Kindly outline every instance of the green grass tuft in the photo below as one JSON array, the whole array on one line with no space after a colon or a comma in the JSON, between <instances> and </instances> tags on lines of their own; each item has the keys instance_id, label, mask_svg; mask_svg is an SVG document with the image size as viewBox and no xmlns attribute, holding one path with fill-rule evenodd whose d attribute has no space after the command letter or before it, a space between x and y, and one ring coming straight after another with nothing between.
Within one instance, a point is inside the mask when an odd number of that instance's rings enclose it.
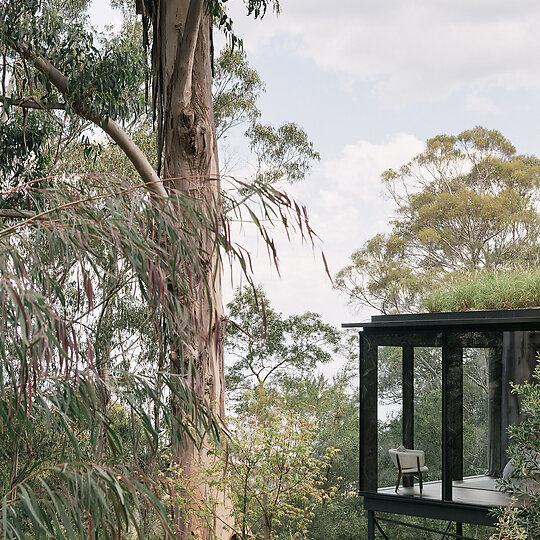
<instances>
[{"instance_id":1,"label":"green grass tuft","mask_svg":"<svg viewBox=\"0 0 540 540\"><path fill-rule=\"evenodd\" d=\"M422 303L422 308L430 312L441 311L460 311L498 309L512 309L534 307L540 307L540 269L532 269L527 271L515 272L488 272L462 276L455 279L429 294Z\"/></svg>"}]
</instances>

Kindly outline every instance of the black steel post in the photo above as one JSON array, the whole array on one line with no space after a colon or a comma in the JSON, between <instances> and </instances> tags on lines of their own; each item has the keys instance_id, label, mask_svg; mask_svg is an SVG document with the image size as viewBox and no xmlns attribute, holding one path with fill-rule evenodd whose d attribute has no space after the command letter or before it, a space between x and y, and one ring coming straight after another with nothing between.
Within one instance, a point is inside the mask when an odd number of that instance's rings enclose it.
<instances>
[{"instance_id":1,"label":"black steel post","mask_svg":"<svg viewBox=\"0 0 540 540\"><path fill-rule=\"evenodd\" d=\"M488 349L488 468L487 475L500 476L504 465L504 457L502 447L503 436L502 429L502 347Z\"/></svg>"},{"instance_id":2,"label":"black steel post","mask_svg":"<svg viewBox=\"0 0 540 540\"><path fill-rule=\"evenodd\" d=\"M378 374L377 365L377 346L370 337L361 332L360 337L360 389L359 436L360 472L359 479L361 491L377 491L378 448L377 403Z\"/></svg>"},{"instance_id":3,"label":"black steel post","mask_svg":"<svg viewBox=\"0 0 540 540\"><path fill-rule=\"evenodd\" d=\"M452 501L452 481L463 479L463 349L453 335L445 334L443 339L442 356L442 479L442 500Z\"/></svg>"},{"instance_id":4,"label":"black steel post","mask_svg":"<svg viewBox=\"0 0 540 540\"><path fill-rule=\"evenodd\" d=\"M374 512L370 510L368 512L368 540L375 540L375 533L374 516Z\"/></svg>"},{"instance_id":5,"label":"black steel post","mask_svg":"<svg viewBox=\"0 0 540 540\"><path fill-rule=\"evenodd\" d=\"M402 431L403 445L407 448L414 448L414 348L411 346L402 346ZM414 478L409 476L403 479L403 487L409 487L413 486Z\"/></svg>"}]
</instances>

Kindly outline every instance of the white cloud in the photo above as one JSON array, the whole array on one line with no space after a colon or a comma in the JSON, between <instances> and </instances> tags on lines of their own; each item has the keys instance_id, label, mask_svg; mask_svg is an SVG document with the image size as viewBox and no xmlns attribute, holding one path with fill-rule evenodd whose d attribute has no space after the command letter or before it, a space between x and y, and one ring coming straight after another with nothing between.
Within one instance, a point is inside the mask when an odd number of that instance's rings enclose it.
<instances>
[{"instance_id":1,"label":"white cloud","mask_svg":"<svg viewBox=\"0 0 540 540\"><path fill-rule=\"evenodd\" d=\"M401 133L391 138L386 144L375 144L366 140L360 140L353 144L347 144L337 157L323 164L324 173L330 184L338 186L341 192L352 193L357 201L373 201L380 199L381 187L380 178L382 173L389 168L397 168L407 162L412 157L423 150L425 144L413 135Z\"/></svg>"},{"instance_id":2,"label":"white cloud","mask_svg":"<svg viewBox=\"0 0 540 540\"><path fill-rule=\"evenodd\" d=\"M465 108L467 111L476 112L481 114L490 115L498 115L502 114L502 109L492 100L486 96L476 93L471 93L466 97Z\"/></svg>"},{"instance_id":3,"label":"white cloud","mask_svg":"<svg viewBox=\"0 0 540 540\"><path fill-rule=\"evenodd\" d=\"M118 9L113 9L108 1L104 0L93 0L93 1L89 8L89 13L91 24L102 32L106 26L112 26L116 32L121 29L122 23L122 12Z\"/></svg>"},{"instance_id":4,"label":"white cloud","mask_svg":"<svg viewBox=\"0 0 540 540\"><path fill-rule=\"evenodd\" d=\"M310 59L326 71L337 75L347 82L353 81L374 84L373 89L386 107L399 107L424 100L441 100L459 91L474 94L489 86L511 90L527 88L540 89L540 69L536 60L540 55L540 42L537 38L537 30L540 25L540 3L533 0L510 1L506 0L388 0L380 3L363 0L342 0L337 3L324 0L295 0L283 3L281 16L277 19L269 13L263 21L245 23L237 6L232 12L238 28L245 35L247 47L253 50L268 48Z\"/></svg>"},{"instance_id":5,"label":"white cloud","mask_svg":"<svg viewBox=\"0 0 540 540\"><path fill-rule=\"evenodd\" d=\"M402 133L394 136L385 144L377 144L364 140L345 146L336 156L318 165L307 180L286 188L297 200L307 206L312 226L321 239L321 246L326 258L332 276L346 264L350 254L372 236L386 229L393 203L383 197L380 176L383 171L391 167L398 168L424 149L424 144L413 135ZM270 266L265 248L255 235L247 230L242 243L250 252L254 260L256 281L263 284L273 305L279 310L289 314L311 310L323 313L326 320L336 325L354 317L345 306L346 300L333 290L318 251L296 239L289 243L283 234L277 234L277 246L280 260L281 280ZM226 292L229 298L232 291Z\"/></svg>"}]
</instances>

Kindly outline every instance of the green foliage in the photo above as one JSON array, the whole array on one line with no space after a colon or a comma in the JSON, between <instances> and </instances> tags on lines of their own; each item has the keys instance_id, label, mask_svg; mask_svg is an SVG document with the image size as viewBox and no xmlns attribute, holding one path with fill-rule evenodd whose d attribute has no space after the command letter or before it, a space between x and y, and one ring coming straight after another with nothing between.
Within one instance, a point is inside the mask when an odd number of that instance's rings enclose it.
<instances>
[{"instance_id":1,"label":"green foliage","mask_svg":"<svg viewBox=\"0 0 540 540\"><path fill-rule=\"evenodd\" d=\"M263 183L275 183L282 180L293 182L304 179L311 168L311 161L320 160L320 156L314 149L305 132L294 123L284 124L277 129L271 126L266 126L255 122L248 130L246 134L250 141L251 147L257 158L258 164L256 179Z\"/></svg>"},{"instance_id":2,"label":"green foliage","mask_svg":"<svg viewBox=\"0 0 540 540\"><path fill-rule=\"evenodd\" d=\"M254 434L242 433L245 440L265 434L268 411L306 423L310 430L309 441L300 441L290 434L291 444L309 447L310 457L326 464L321 489L325 496L314 501L308 516L305 506L297 501L285 513L278 526L273 526L276 538L285 539L296 533L302 538L322 538L330 524L339 539L338 530L350 530L351 537L357 537L361 519L360 504L356 494L358 477L358 397L352 385L356 376L356 366L350 363L330 382L314 372L318 363L329 361L338 350L347 348L343 338L330 326L322 323L319 315L310 313L285 317L273 310L263 290L246 288L237 291L233 301L228 305L229 317L235 324L229 323L225 347L235 361L227 372L229 392L234 391L233 397L239 422L246 418L252 419L243 427L255 430ZM352 508L358 521L351 520L347 513ZM335 448L332 457L328 460L328 448ZM356 349L351 354L351 358L356 357Z\"/></svg>"},{"instance_id":3,"label":"green foliage","mask_svg":"<svg viewBox=\"0 0 540 540\"><path fill-rule=\"evenodd\" d=\"M367 304L385 313L400 312L417 309L421 298L450 274L484 270L490 272L533 266L537 262L540 227L540 219L537 209L540 163L537 157L518 155L511 143L498 132L478 127L455 136L442 135L426 141L426 150L398 170L388 170L382 175L383 182L396 204L396 217L391 223L391 232L386 236L378 235L353 255L351 264L338 273L336 287L347 294L353 303Z\"/></svg>"},{"instance_id":4,"label":"green foliage","mask_svg":"<svg viewBox=\"0 0 540 540\"><path fill-rule=\"evenodd\" d=\"M314 516L314 511L318 503L332 499L334 489L324 489L325 472L337 451L331 447L326 448L324 455L319 458L312 453L312 445L316 427L313 421L271 405L262 415L246 412L242 416L231 419L230 424L236 444L230 457L231 465L231 488L237 525L241 539L277 538L275 530L281 526L294 538L306 538L307 528Z\"/></svg>"},{"instance_id":5,"label":"green foliage","mask_svg":"<svg viewBox=\"0 0 540 540\"><path fill-rule=\"evenodd\" d=\"M13 187L42 178L50 160L49 156L42 151L51 132L51 122L44 114L28 115L18 112L9 118L5 116L0 122L0 148L6 151L0 151L0 184L3 194L0 200L0 206L7 207L16 205L29 207L29 201L20 201L21 193L6 195Z\"/></svg>"},{"instance_id":6,"label":"green foliage","mask_svg":"<svg viewBox=\"0 0 540 540\"><path fill-rule=\"evenodd\" d=\"M229 227L213 201L206 201L210 207L177 192L163 205L140 192L132 166L113 144L92 141L87 123L75 115L74 102L87 113L121 121L155 164L158 157L150 119L143 109L143 91L148 69L140 26L130 19L133 5L120 35L98 36L88 23L86 0L27 0L0 4L0 46L4 58L2 78L1 171L5 191L15 185L1 200L4 208L32 210L37 216L15 222L4 220L0 229L0 434L2 449L0 456L1 537L70 538L171 537L171 476L158 474L171 467L163 462L167 447L190 439L219 441L222 430L209 405L195 396L202 394L194 368L180 358L182 377L166 374L171 355L191 334L181 302L193 294L195 276L206 272L209 262L224 257L238 261L249 282L249 255L231 241ZM275 257L275 249L270 231L276 223L312 235L302 208L268 183L224 181L223 199L232 216L241 219L247 213ZM252 123L258 118L255 100L264 87L242 54L227 51L219 68L226 82L221 90L223 110L215 112L224 126L246 120ZM289 169L296 180L308 170L306 154L316 156L301 129L281 130L268 146L280 150L278 179ZM63 96L21 56L22 40L68 76L68 90ZM290 335L318 325L318 318L300 317L290 324ZM278 9L278 2L247 1L248 11L258 18L269 4ZM281 144L288 136L297 153L293 165ZM20 113L20 105L28 102L43 110ZM291 361L299 362L302 352L290 347ZM31 183L46 173L70 173ZM204 282L202 294L211 295L210 283ZM189 233L194 230L203 231L204 240ZM201 251L201 243L212 247Z\"/></svg>"},{"instance_id":7,"label":"green foliage","mask_svg":"<svg viewBox=\"0 0 540 540\"><path fill-rule=\"evenodd\" d=\"M422 300L422 305L429 311L460 311L490 309L510 309L540 306L540 270L532 268L525 271L509 272L482 272L453 276L444 282L443 286L433 291Z\"/></svg>"},{"instance_id":8,"label":"green foliage","mask_svg":"<svg viewBox=\"0 0 540 540\"><path fill-rule=\"evenodd\" d=\"M166 538L169 513L160 500L161 488L154 475L157 456L174 440L201 439L204 434L217 441L221 430L208 405L196 399L191 382L197 377L186 367L185 377L162 374L159 362L140 365L130 343L140 343L144 353L153 341L157 358L165 358L183 336L163 334L162 328L186 328L176 293L189 294L194 268L207 263L208 253L201 253L198 240L182 234L169 207L157 205L124 179L93 177L91 184L75 176L69 186L64 182L39 191L43 198L33 201L39 217L5 224L0 231L0 428L3 452L0 458L1 485L5 519L1 527L5 538L22 538L30 532L37 538L49 533L61 538L60 529L70 538L119 535L122 530L137 528L141 515L150 513ZM232 246L222 222L187 196L178 194L174 204L185 209L185 226L189 218L214 238L210 245L219 246L233 258L244 255ZM111 415L120 405L131 419L126 443ZM266 201L261 204L280 223L285 216ZM150 375L128 374L120 368L131 370L145 369ZM182 408L182 416L173 415L172 401ZM145 311L134 309L132 303L145 303ZM266 185L261 192L279 194ZM146 538L144 526L136 534ZM32 185L20 188L32 193ZM106 308L113 308L117 319Z\"/></svg>"},{"instance_id":9,"label":"green foliage","mask_svg":"<svg viewBox=\"0 0 540 540\"><path fill-rule=\"evenodd\" d=\"M178 243L178 250L191 254L191 265L198 250L179 238L172 217L136 195L131 187L106 179L100 186L95 178L91 187L83 183L46 190L47 207L42 207L41 219L31 219L0 229L0 295L2 311L0 330L0 430L3 441L0 462L3 507L2 538L49 537L111 537L136 524L137 509L143 504L151 507L166 537L169 529L166 509L157 497L154 479L141 469L112 426L103 395L125 406L149 443L149 450L154 453L172 440L190 435L199 441L205 432L217 439L220 427L207 406L196 399L191 386L183 377L162 375L157 379L110 370L106 376L95 354L92 323L96 307L109 300L101 296L101 280L121 269L131 272L149 306L158 306L164 319L178 317L177 305L161 284L166 266L171 280L178 288L188 286L180 273L175 279L170 256L164 247L148 238L144 225L150 219ZM170 399L180 402L186 415L180 419L172 415ZM110 268L108 257L112 250L115 264ZM155 425L155 414L161 419L161 425ZM115 292L126 290L121 285Z\"/></svg>"},{"instance_id":10,"label":"green foliage","mask_svg":"<svg viewBox=\"0 0 540 540\"><path fill-rule=\"evenodd\" d=\"M40 166L34 174L52 174L60 172L107 172L134 176L138 173L116 145L110 142L95 141L88 138L88 123L82 122L72 108L74 102L87 113L123 122L129 134L144 152L152 164L158 164L160 150L156 151L155 121L146 109L146 82L149 76L148 64L143 46L143 29L134 16L134 4L119 3L125 17L121 32L116 35L109 28L104 35L97 35L88 22L85 2L72 8L62 5L61 11L55 0L28 1L0 7L3 21L0 31L0 43L6 58L3 71L4 114L14 126L0 141L7 157L13 153L8 136L16 141L26 136L27 140L19 149L20 159L27 165L34 163ZM217 136L225 138L230 129L248 123L245 134L257 162L256 181L270 183L285 180L292 182L304 179L311 167L312 161L320 158L305 132L292 122L276 128L260 125L257 101L265 88L256 71L249 66L245 53L237 49L225 48L216 60L213 96ZM18 55L21 39L68 77L69 87L66 96L62 96L47 80ZM29 111L30 121L20 122L16 107L20 101L30 98L46 111L42 112ZM42 118L41 123L47 127L47 132L37 141L34 117ZM253 14L261 15L266 2L250 4ZM20 171L9 172L22 184L30 178L27 171L23 178Z\"/></svg>"},{"instance_id":11,"label":"green foliage","mask_svg":"<svg viewBox=\"0 0 540 540\"><path fill-rule=\"evenodd\" d=\"M355 495L337 497L329 501L323 506L317 509L316 514L310 526L309 533L310 540L357 540L360 538L367 538L367 520L364 514L361 498Z\"/></svg>"},{"instance_id":12,"label":"green foliage","mask_svg":"<svg viewBox=\"0 0 540 540\"><path fill-rule=\"evenodd\" d=\"M351 382L352 377L341 370L330 382L321 375L310 375L299 381L286 381L281 387L284 402L288 408L311 418L316 422L317 430L313 448L317 455L322 456L328 446L333 446L340 451L334 456L327 474L327 485L336 486L338 494L349 497L356 492L358 476L358 400Z\"/></svg>"},{"instance_id":13,"label":"green foliage","mask_svg":"<svg viewBox=\"0 0 540 540\"><path fill-rule=\"evenodd\" d=\"M385 314L398 312L405 306L413 305L417 300L418 295L423 289L423 279L420 272L409 265L407 247L407 242L396 235L389 235L378 234L351 255L351 264L340 270L335 277L335 288L347 292L351 304L363 304L372 307Z\"/></svg>"},{"instance_id":14,"label":"green foliage","mask_svg":"<svg viewBox=\"0 0 540 540\"><path fill-rule=\"evenodd\" d=\"M61 378L42 378L41 384L33 388L34 396L30 409L15 387L1 387L0 416L0 436L2 443L0 478L3 517L0 528L3 538L26 538L29 533L35 538L94 538L99 534L108 539L136 524L135 516L145 504L151 507L161 523L164 536L172 534L166 521L167 509L159 498L160 486L156 480L145 475L136 462L130 448L115 429L114 420L103 408L100 398L105 383L96 376L71 374ZM180 430L193 429L192 434L198 438L216 422L194 401L192 390L180 379L167 376L166 387L186 405L186 418L191 424L180 425L172 415L167 400L163 401L154 378L119 373L110 378L107 384L137 423L154 453L162 442L144 405L150 405L162 411L174 435ZM195 410L204 416L193 422Z\"/></svg>"},{"instance_id":15,"label":"green foliage","mask_svg":"<svg viewBox=\"0 0 540 540\"><path fill-rule=\"evenodd\" d=\"M308 312L302 315L283 316L271 308L270 303L261 287L254 289L246 287L237 290L233 299L227 306L230 322L228 326L225 345L227 353L235 358L234 364L227 369L227 386L229 391L244 390L264 386L267 390L278 385L286 379L300 380L312 371L318 363L326 363L332 359L332 352L337 352L340 341L339 333L330 325L323 323L319 314Z\"/></svg>"},{"instance_id":16,"label":"green foliage","mask_svg":"<svg viewBox=\"0 0 540 540\"><path fill-rule=\"evenodd\" d=\"M265 89L264 84L255 70L250 67L244 51L226 48L221 53L216 62L213 92L213 98L217 137L224 139L232 128L248 123L248 127L244 134L256 161L256 172L253 179L261 183L274 184L283 180L291 183L305 179L311 168L313 161L320 160L320 155L315 150L306 133L296 123L286 123L277 128L259 123L261 114L256 103Z\"/></svg>"},{"instance_id":17,"label":"green foliage","mask_svg":"<svg viewBox=\"0 0 540 540\"><path fill-rule=\"evenodd\" d=\"M216 134L218 139L226 136L228 130L245 122L253 123L259 118L260 112L257 106L257 102L265 87L257 72L249 66L245 52L228 48L224 48L215 62L215 72L213 84L213 100L216 128Z\"/></svg>"},{"instance_id":18,"label":"green foliage","mask_svg":"<svg viewBox=\"0 0 540 540\"><path fill-rule=\"evenodd\" d=\"M518 505L508 507L504 512L499 515L498 532L491 538L528 539L532 540L540 536L540 358L533 376L534 380L520 384L513 385L512 392L518 395L521 399L521 410L524 418L519 424L508 427L509 443L508 453L514 468L513 477L502 482L502 488L516 497L520 497Z\"/></svg>"},{"instance_id":19,"label":"green foliage","mask_svg":"<svg viewBox=\"0 0 540 540\"><path fill-rule=\"evenodd\" d=\"M322 457L326 448L332 446L340 451L333 456L326 473L325 489L335 489L335 496L330 500L320 502L315 511L315 517L309 528L308 538L312 539L323 538L357 538L362 529L363 513L360 500L357 494L359 463L358 432L359 426L357 388L351 384L354 378L345 371L340 371L332 381L327 381L322 377L312 377L294 385L284 388L284 398L289 408L311 416L317 424L317 431L313 447L315 454Z\"/></svg>"},{"instance_id":20,"label":"green foliage","mask_svg":"<svg viewBox=\"0 0 540 540\"><path fill-rule=\"evenodd\" d=\"M15 3L4 3L0 10L0 45L6 58L2 80L11 79L12 92L5 97L12 98L32 97L42 103L61 103L65 97L69 97L65 110L72 114L70 103L77 102L94 115L117 120L128 120L139 111L141 104L139 98L141 86L144 81L146 60L139 42L134 41L130 36L106 37L95 36L86 16L87 2L74 2L59 9L59 3L54 0L29 0ZM69 75L68 96L62 96L39 72L32 70L25 60L18 59L14 53L21 50L23 41L39 55L44 55L58 70Z\"/></svg>"}]
</instances>

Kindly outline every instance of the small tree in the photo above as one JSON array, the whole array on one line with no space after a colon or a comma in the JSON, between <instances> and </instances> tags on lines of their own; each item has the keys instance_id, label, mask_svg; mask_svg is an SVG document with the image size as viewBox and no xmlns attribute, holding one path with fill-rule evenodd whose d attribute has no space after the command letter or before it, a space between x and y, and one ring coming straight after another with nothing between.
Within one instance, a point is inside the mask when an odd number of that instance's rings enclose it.
<instances>
[{"instance_id":1,"label":"small tree","mask_svg":"<svg viewBox=\"0 0 540 540\"><path fill-rule=\"evenodd\" d=\"M330 538L356 538L358 534L359 502L355 495L358 478L358 409L356 393L352 388L357 369L350 361L331 382L316 372L317 364L331 361L334 353L346 351L345 356L356 359L356 345L349 342L333 327L324 323L318 313L308 313L285 317L272 308L263 290L239 289L228 307L229 323L225 349L235 359L228 371L227 388L234 391L236 417L232 422L240 434L238 452L232 458L233 464L238 456L240 469L248 467L247 461L254 458L253 440L268 437L271 433L270 425L276 425L277 417L268 417L270 411L273 416L280 414L287 419L294 419L294 426L281 425L278 429L285 434L289 433L289 443L294 453L311 451L311 463L324 463L324 473L320 473L319 495L313 498L313 506L308 515L303 501L299 498L272 525L273 534L280 538L301 537L307 535L310 539L327 538L325 531L331 522L336 535ZM242 475L234 475L237 494L236 501L238 527L246 534L257 514L263 515L262 507L242 505ZM312 431L306 439L293 432L299 425ZM276 463L276 456L263 455L262 460ZM264 534L264 520L256 524L258 533ZM340 535L345 527L352 532L350 536ZM257 489L264 489L265 481L264 475ZM258 465L261 470L273 464ZM269 507L265 514L273 513ZM252 494L250 500L257 502Z\"/></svg>"},{"instance_id":2,"label":"small tree","mask_svg":"<svg viewBox=\"0 0 540 540\"><path fill-rule=\"evenodd\" d=\"M235 450L230 457L231 465L230 485L233 499L235 517L241 540L276 538L276 526L286 524L291 538L305 538L308 526L314 516L314 509L322 501L331 497L334 490L324 490L325 474L329 463L337 451L333 448L327 448L323 458L315 457L312 450L317 425L312 420L296 416L275 406L270 406L263 418L259 413L247 413L231 422L236 442Z\"/></svg>"},{"instance_id":3,"label":"small tree","mask_svg":"<svg viewBox=\"0 0 540 540\"><path fill-rule=\"evenodd\" d=\"M229 391L244 391L253 388L268 391L288 379L300 380L314 370L318 363L328 363L332 358L332 353L337 353L341 342L340 333L332 326L323 322L319 314L311 312L285 317L280 313L271 308L270 302L262 288L255 289L247 287L237 290L233 300L227 305L229 323L226 336L225 349L234 359L233 365L227 369L227 386Z\"/></svg>"}]
</instances>

